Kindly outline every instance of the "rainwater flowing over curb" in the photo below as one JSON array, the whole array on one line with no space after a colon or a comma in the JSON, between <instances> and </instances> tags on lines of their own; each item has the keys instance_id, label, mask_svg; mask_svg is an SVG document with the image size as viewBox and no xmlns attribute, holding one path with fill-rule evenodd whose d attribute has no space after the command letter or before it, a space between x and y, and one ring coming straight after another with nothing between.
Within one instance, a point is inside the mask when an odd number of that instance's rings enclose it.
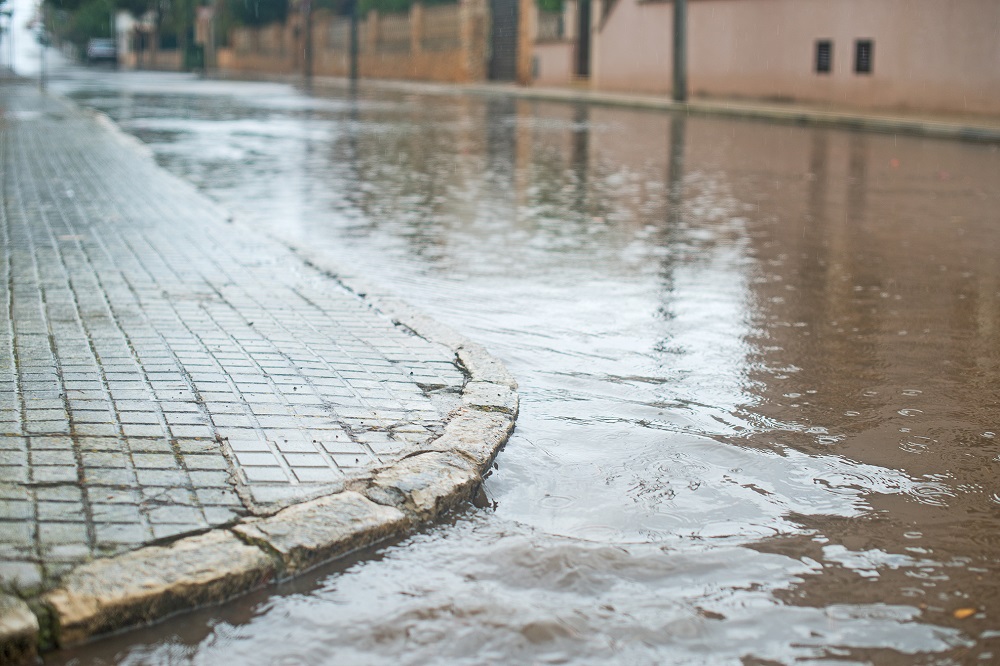
<instances>
[{"instance_id":1,"label":"rainwater flowing over curb","mask_svg":"<svg viewBox=\"0 0 1000 666\"><path fill-rule=\"evenodd\" d=\"M224 601L270 583L295 576L330 561L382 541L402 537L470 499L513 430L518 412L517 383L504 366L484 349L393 296L372 290L361 277L345 273L322 257L299 248L297 255L403 330L450 350L465 377L460 406L451 412L441 436L389 464L349 478L340 491L286 507L270 515L245 517L238 522L80 565L63 577L58 586L26 600L0 592L0 664L31 663L38 651L80 644L98 635L158 621L173 614ZM103 115L87 112L114 140L150 160L152 152ZM66 100L60 100L73 113L83 112Z\"/></svg>"}]
</instances>

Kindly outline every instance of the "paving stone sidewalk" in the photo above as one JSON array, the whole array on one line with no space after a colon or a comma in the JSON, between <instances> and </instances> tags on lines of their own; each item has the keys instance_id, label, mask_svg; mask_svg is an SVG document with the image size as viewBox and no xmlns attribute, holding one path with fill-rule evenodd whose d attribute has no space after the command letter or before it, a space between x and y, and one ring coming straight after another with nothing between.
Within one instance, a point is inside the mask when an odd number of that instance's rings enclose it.
<instances>
[{"instance_id":1,"label":"paving stone sidewalk","mask_svg":"<svg viewBox=\"0 0 1000 666\"><path fill-rule=\"evenodd\" d=\"M271 512L276 505L338 490L355 474L397 459L440 434L466 380L452 350L412 334L276 242L227 222L226 214L185 183L163 171L124 138L62 100L42 96L29 86L0 83L0 176L2 180L0 294L0 586L24 595L45 587L80 562L229 523L247 514Z\"/></svg>"}]
</instances>

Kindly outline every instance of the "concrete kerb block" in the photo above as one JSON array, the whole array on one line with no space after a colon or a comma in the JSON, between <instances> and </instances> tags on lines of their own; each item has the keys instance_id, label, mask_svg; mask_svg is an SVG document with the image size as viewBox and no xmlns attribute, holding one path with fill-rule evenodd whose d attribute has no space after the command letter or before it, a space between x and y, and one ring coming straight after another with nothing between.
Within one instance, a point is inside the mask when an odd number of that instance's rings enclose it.
<instances>
[{"instance_id":1,"label":"concrete kerb block","mask_svg":"<svg viewBox=\"0 0 1000 666\"><path fill-rule=\"evenodd\" d=\"M456 350L459 360L468 372L472 381L486 382L503 385L515 392L518 387L517 382L502 363L487 352L484 348L477 344L467 342Z\"/></svg>"},{"instance_id":2,"label":"concrete kerb block","mask_svg":"<svg viewBox=\"0 0 1000 666\"><path fill-rule=\"evenodd\" d=\"M37 646L39 635L39 625L36 617L25 602L18 598L4 594L0 594L0 664L15 666L34 663L37 656Z\"/></svg>"},{"instance_id":3,"label":"concrete kerb block","mask_svg":"<svg viewBox=\"0 0 1000 666\"><path fill-rule=\"evenodd\" d=\"M496 411L516 415L518 410L518 394L506 385L489 382L475 381L469 381L463 391L463 403L471 407L485 411Z\"/></svg>"},{"instance_id":4,"label":"concrete kerb block","mask_svg":"<svg viewBox=\"0 0 1000 666\"><path fill-rule=\"evenodd\" d=\"M263 550L245 543L228 531L218 530L201 535L182 539L166 547L151 546L112 558L96 560L77 568L64 579L60 587L44 595L41 600L53 613L56 642L63 647L81 643L95 635L124 627L155 621L175 612L222 601L267 583L275 574L275 563Z\"/></svg>"},{"instance_id":5,"label":"concrete kerb block","mask_svg":"<svg viewBox=\"0 0 1000 666\"><path fill-rule=\"evenodd\" d=\"M413 515L418 522L429 521L470 498L483 478L475 462L455 451L427 451L409 456L391 466L378 470L365 490L365 494L374 501L395 505Z\"/></svg>"},{"instance_id":6,"label":"concrete kerb block","mask_svg":"<svg viewBox=\"0 0 1000 666\"><path fill-rule=\"evenodd\" d=\"M232 529L245 540L269 551L281 562L282 576L292 576L346 554L399 534L410 527L411 521L403 512L393 507L375 503L356 492L346 491L341 493L292 506L270 517L252 521L237 526Z\"/></svg>"},{"instance_id":7,"label":"concrete kerb block","mask_svg":"<svg viewBox=\"0 0 1000 666\"><path fill-rule=\"evenodd\" d=\"M480 475L485 474L493 460L514 429L516 414L485 411L465 406L456 412L442 436L430 443L426 451L441 451L458 453L472 460L476 464Z\"/></svg>"}]
</instances>

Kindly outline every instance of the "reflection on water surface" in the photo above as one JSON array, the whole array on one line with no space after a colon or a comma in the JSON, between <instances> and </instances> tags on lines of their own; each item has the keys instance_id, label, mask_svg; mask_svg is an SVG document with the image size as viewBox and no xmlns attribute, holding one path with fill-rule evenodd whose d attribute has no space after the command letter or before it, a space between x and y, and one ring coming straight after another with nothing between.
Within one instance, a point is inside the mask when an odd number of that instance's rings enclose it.
<instances>
[{"instance_id":1,"label":"reflection on water surface","mask_svg":"<svg viewBox=\"0 0 1000 666\"><path fill-rule=\"evenodd\" d=\"M240 222L325 252L484 344L507 363L522 384L522 416L485 489L492 508L472 511L349 567L268 598L260 596L59 657L137 663L211 663L234 656L246 663L480 663L504 660L589 663L763 663L826 658L881 663L967 663L1000 659L998 535L1000 531L1000 224L1000 153L992 146L491 97L426 96L368 89L355 101L336 90L310 99L280 85L196 81L170 75L123 74L101 82L75 75L61 85L151 144L160 161L233 209ZM961 608L977 609L970 619L955 618Z\"/></svg>"}]
</instances>

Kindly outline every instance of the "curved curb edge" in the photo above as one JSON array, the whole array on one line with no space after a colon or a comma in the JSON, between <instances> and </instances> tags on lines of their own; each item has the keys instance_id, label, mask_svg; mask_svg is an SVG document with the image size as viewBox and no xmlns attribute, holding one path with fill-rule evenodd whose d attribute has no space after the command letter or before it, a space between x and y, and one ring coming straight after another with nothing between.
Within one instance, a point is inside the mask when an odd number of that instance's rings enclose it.
<instances>
[{"instance_id":1,"label":"curved curb edge","mask_svg":"<svg viewBox=\"0 0 1000 666\"><path fill-rule=\"evenodd\" d=\"M349 481L343 491L287 507L268 517L247 517L236 524L181 538L166 546L155 545L83 564L66 576L59 587L42 595L33 606L40 621L35 627L38 648L69 647L106 633L153 622L182 611L219 603L277 580L285 579L384 540L401 537L473 497L496 454L512 433L518 410L517 384L500 362L479 347L397 300L369 299L373 306L422 337L453 349L469 377L463 392L463 405L453 412L441 436L390 465L373 469L369 474ZM0 616L0 657L8 640L4 616ZM354 280L337 275L336 279L350 289Z\"/></svg>"},{"instance_id":2,"label":"curved curb edge","mask_svg":"<svg viewBox=\"0 0 1000 666\"><path fill-rule=\"evenodd\" d=\"M372 469L367 475L350 479L341 491L287 507L267 517L248 517L231 525L181 537L167 545L152 545L80 565L64 577L58 587L26 601L0 592L0 664L33 663L41 650L78 645L102 634L155 622L171 615L222 602L385 540L402 537L472 497L496 455L514 429L519 403L516 381L501 363L483 348L392 295L369 288L362 278L341 272L322 257L273 236L273 240L293 250L307 265L319 270L400 326L427 340L450 349L467 376L460 407L452 412L441 436L390 465ZM151 152L107 118L95 113L91 116L109 132L130 139L123 142L152 159Z\"/></svg>"}]
</instances>

